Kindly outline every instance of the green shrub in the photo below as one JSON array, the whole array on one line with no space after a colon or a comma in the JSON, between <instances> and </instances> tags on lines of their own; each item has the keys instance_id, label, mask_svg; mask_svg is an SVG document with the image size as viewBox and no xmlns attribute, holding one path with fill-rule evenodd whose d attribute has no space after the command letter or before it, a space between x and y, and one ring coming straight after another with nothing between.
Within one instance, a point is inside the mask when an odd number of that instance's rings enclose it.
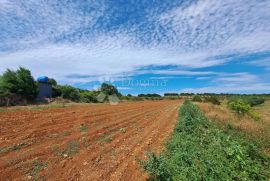
<instances>
[{"instance_id":1,"label":"green shrub","mask_svg":"<svg viewBox=\"0 0 270 181\"><path fill-rule=\"evenodd\" d=\"M251 107L262 104L264 103L265 99L258 97L249 97L244 100L251 106Z\"/></svg>"},{"instance_id":2,"label":"green shrub","mask_svg":"<svg viewBox=\"0 0 270 181\"><path fill-rule=\"evenodd\" d=\"M236 111L237 114L244 114L249 112L251 108L251 106L247 103L241 99L237 99L237 100L232 101L228 103L228 107L233 110Z\"/></svg>"},{"instance_id":3,"label":"green shrub","mask_svg":"<svg viewBox=\"0 0 270 181\"><path fill-rule=\"evenodd\" d=\"M81 97L81 101L87 103L95 103L99 102L97 100L97 96L98 96L96 92L92 91L85 91L81 93L80 92Z\"/></svg>"},{"instance_id":4,"label":"green shrub","mask_svg":"<svg viewBox=\"0 0 270 181\"><path fill-rule=\"evenodd\" d=\"M76 102L80 101L80 94L79 90L71 86L66 85L64 86L59 86L59 87L61 91L61 95L63 98L71 100Z\"/></svg>"},{"instance_id":5,"label":"green shrub","mask_svg":"<svg viewBox=\"0 0 270 181\"><path fill-rule=\"evenodd\" d=\"M197 95L195 95L194 97L193 95L192 101L197 102L202 102L202 100L201 96Z\"/></svg>"},{"instance_id":6,"label":"green shrub","mask_svg":"<svg viewBox=\"0 0 270 181\"><path fill-rule=\"evenodd\" d=\"M206 102L209 102L216 105L220 105L221 103L218 98L219 97L213 96L208 96L204 98L205 103Z\"/></svg>"}]
</instances>

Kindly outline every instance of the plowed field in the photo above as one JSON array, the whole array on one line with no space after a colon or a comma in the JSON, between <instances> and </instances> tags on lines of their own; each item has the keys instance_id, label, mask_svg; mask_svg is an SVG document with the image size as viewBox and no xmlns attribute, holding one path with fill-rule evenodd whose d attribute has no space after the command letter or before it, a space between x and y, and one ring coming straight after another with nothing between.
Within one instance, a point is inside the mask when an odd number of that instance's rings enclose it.
<instances>
[{"instance_id":1,"label":"plowed field","mask_svg":"<svg viewBox=\"0 0 270 181\"><path fill-rule=\"evenodd\" d=\"M63 108L55 108L40 110L21 110L14 112L0 112L0 180L98 180L144 180L148 177L141 169L138 163L138 159L144 159L145 155L148 151L159 152L163 147L164 141L170 135L177 120L178 111L181 101L149 101L130 103L123 103L113 106L105 104L95 105L80 105Z\"/></svg>"}]
</instances>

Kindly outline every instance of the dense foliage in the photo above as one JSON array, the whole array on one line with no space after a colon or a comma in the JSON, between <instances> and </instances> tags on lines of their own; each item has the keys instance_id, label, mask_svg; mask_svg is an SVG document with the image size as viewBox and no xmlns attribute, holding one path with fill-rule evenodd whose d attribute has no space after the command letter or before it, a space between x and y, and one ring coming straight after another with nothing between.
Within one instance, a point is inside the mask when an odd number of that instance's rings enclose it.
<instances>
[{"instance_id":1,"label":"dense foliage","mask_svg":"<svg viewBox=\"0 0 270 181\"><path fill-rule=\"evenodd\" d=\"M236 99L238 100L230 101L228 104L229 108L235 111L237 111L235 112L239 114L243 114L247 113L251 110L251 106L243 100L241 99Z\"/></svg>"},{"instance_id":2,"label":"dense foliage","mask_svg":"<svg viewBox=\"0 0 270 181\"><path fill-rule=\"evenodd\" d=\"M37 84L32 76L30 71L24 68L20 67L19 69L15 71L8 69L7 69L1 77L0 86L0 93L3 95L12 95L19 96L23 99L29 100L30 101L35 99L38 93L38 89Z\"/></svg>"},{"instance_id":3,"label":"dense foliage","mask_svg":"<svg viewBox=\"0 0 270 181\"><path fill-rule=\"evenodd\" d=\"M222 131L209 122L207 118L202 113L197 106L189 102L185 102L180 111L180 118L173 135L167 145L167 150L159 156L152 154L148 154L149 160L147 161L141 161L143 167L148 173L151 180L204 180L266 180L270 177L269 168L269 157L262 155L257 147L251 142L245 142L230 134Z\"/></svg>"},{"instance_id":4,"label":"dense foliage","mask_svg":"<svg viewBox=\"0 0 270 181\"><path fill-rule=\"evenodd\" d=\"M194 97L193 95L192 101L197 102L202 102L203 101L201 97L202 96L196 95Z\"/></svg>"},{"instance_id":5,"label":"dense foliage","mask_svg":"<svg viewBox=\"0 0 270 181\"><path fill-rule=\"evenodd\" d=\"M265 99L262 95L252 96L254 95L246 96L243 95L239 96L233 96L229 97L229 102L233 102L239 100L239 99L250 105L251 107L259 105L264 103Z\"/></svg>"},{"instance_id":6,"label":"dense foliage","mask_svg":"<svg viewBox=\"0 0 270 181\"><path fill-rule=\"evenodd\" d=\"M204 97L204 102L209 102L216 105L220 105L222 103L218 100L220 99L216 96L208 96Z\"/></svg>"},{"instance_id":7,"label":"dense foliage","mask_svg":"<svg viewBox=\"0 0 270 181\"><path fill-rule=\"evenodd\" d=\"M265 99L260 97L246 97L248 98L244 99L251 107L262 104L264 103Z\"/></svg>"},{"instance_id":8,"label":"dense foliage","mask_svg":"<svg viewBox=\"0 0 270 181\"><path fill-rule=\"evenodd\" d=\"M79 90L71 86L67 85L63 86L59 86L60 92L61 92L61 96L65 99L67 99L77 102L79 102L81 97L80 98L80 94Z\"/></svg>"},{"instance_id":9,"label":"dense foliage","mask_svg":"<svg viewBox=\"0 0 270 181\"><path fill-rule=\"evenodd\" d=\"M116 87L111 84L107 83L102 83L100 90L102 92L106 95L114 95L121 96L121 95L117 89Z\"/></svg>"}]
</instances>

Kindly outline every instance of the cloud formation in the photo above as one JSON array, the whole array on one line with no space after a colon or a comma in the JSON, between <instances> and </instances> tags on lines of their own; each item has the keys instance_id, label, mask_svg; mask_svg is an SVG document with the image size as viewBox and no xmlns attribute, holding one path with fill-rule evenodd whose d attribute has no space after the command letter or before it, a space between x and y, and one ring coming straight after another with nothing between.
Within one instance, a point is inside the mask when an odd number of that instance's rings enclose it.
<instances>
[{"instance_id":1,"label":"cloud formation","mask_svg":"<svg viewBox=\"0 0 270 181\"><path fill-rule=\"evenodd\" d=\"M270 51L270 3L266 0L241 0L213 1L209 0L187 1L173 0L169 2L149 0L140 2L133 0L123 3L116 1L112 2L105 0L86 0L82 2L63 0L50 0L46 1L38 0L1 0L0 5L0 73L7 68L14 68L21 66L29 68L35 76L46 75L53 77L64 83L82 83L94 81L107 76L117 78L125 76L134 76L143 74L183 76L181 75L193 76L200 80L206 80L210 78L213 85L219 81L229 81L240 84L241 80L250 82L256 79L249 74L239 70L238 74L239 82L233 74L220 78L220 73L226 73L225 70L216 72L205 69L217 66L222 66L237 61L238 57L263 53ZM160 70L140 70L150 66L160 67ZM263 62L259 62L258 65L267 64L268 59ZM163 68L169 65L177 68ZM261 75L255 75L259 80ZM245 80L241 79L246 76Z\"/></svg>"}]
</instances>

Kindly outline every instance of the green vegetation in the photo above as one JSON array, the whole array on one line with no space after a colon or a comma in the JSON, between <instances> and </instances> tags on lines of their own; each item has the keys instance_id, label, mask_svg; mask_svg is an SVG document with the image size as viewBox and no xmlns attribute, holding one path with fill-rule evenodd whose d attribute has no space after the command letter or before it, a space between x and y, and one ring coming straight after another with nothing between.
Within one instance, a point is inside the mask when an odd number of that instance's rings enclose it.
<instances>
[{"instance_id":1,"label":"green vegetation","mask_svg":"<svg viewBox=\"0 0 270 181\"><path fill-rule=\"evenodd\" d=\"M126 129L124 128L120 128L120 132L122 133L126 133Z\"/></svg>"},{"instance_id":2,"label":"green vegetation","mask_svg":"<svg viewBox=\"0 0 270 181\"><path fill-rule=\"evenodd\" d=\"M216 96L208 96L204 97L204 102L209 102L215 105L219 105L222 103L218 100L220 99Z\"/></svg>"},{"instance_id":3,"label":"green vegetation","mask_svg":"<svg viewBox=\"0 0 270 181\"><path fill-rule=\"evenodd\" d=\"M0 154L5 153L7 153L13 151L17 151L24 147L28 146L30 144L26 142L24 142L16 145L15 145L3 147L0 147Z\"/></svg>"},{"instance_id":4,"label":"green vegetation","mask_svg":"<svg viewBox=\"0 0 270 181\"><path fill-rule=\"evenodd\" d=\"M0 98L6 98L8 103L11 101L8 101L16 98L17 99L31 101L33 101L36 97L38 93L38 89L37 84L32 76L30 71L24 68L20 67L19 69L15 71L8 69L6 70L2 76L0 76Z\"/></svg>"},{"instance_id":5,"label":"green vegetation","mask_svg":"<svg viewBox=\"0 0 270 181\"><path fill-rule=\"evenodd\" d=\"M152 154L148 154L149 161L141 161L142 166L148 173L151 180L231 180L268 180L270 175L269 170L270 158L262 154L259 147L252 143L246 141L237 135L233 135L218 128L206 118L196 105L192 104L190 101L186 101L180 110L180 117L172 137L167 144L167 150L159 156Z\"/></svg>"},{"instance_id":6,"label":"green vegetation","mask_svg":"<svg viewBox=\"0 0 270 181\"><path fill-rule=\"evenodd\" d=\"M202 102L203 101L201 97L202 96L196 95L194 97L193 95L192 101L197 102Z\"/></svg>"},{"instance_id":7,"label":"green vegetation","mask_svg":"<svg viewBox=\"0 0 270 181\"><path fill-rule=\"evenodd\" d=\"M80 94L79 90L71 86L65 85L66 86L62 86L60 87L61 95L64 99L68 99L73 101L75 102L79 102L80 100Z\"/></svg>"},{"instance_id":8,"label":"green vegetation","mask_svg":"<svg viewBox=\"0 0 270 181\"><path fill-rule=\"evenodd\" d=\"M251 110L251 106L247 103L241 99L239 99L232 101L228 102L228 107L233 110L236 111L237 114L242 115L249 112Z\"/></svg>"},{"instance_id":9,"label":"green vegetation","mask_svg":"<svg viewBox=\"0 0 270 181\"><path fill-rule=\"evenodd\" d=\"M253 119L256 121L260 121L262 119L259 113L256 112L252 110L252 107L250 104L254 105L252 106L260 104L261 103L258 103L263 101L259 98L251 97L253 98L242 100L244 99L239 98L237 99L233 99L229 100L228 105L229 108L234 111L239 115L243 115L247 114L248 115ZM248 100L250 101L247 101Z\"/></svg>"},{"instance_id":10,"label":"green vegetation","mask_svg":"<svg viewBox=\"0 0 270 181\"><path fill-rule=\"evenodd\" d=\"M33 163L33 168L29 171L29 175L33 177L35 179L33 180L38 180L38 176L41 171L47 167L47 163L42 162L38 160L34 160Z\"/></svg>"},{"instance_id":11,"label":"green vegetation","mask_svg":"<svg viewBox=\"0 0 270 181\"><path fill-rule=\"evenodd\" d=\"M242 95L240 96L233 96L229 97L229 102L235 102L233 101L241 100L248 104L252 107L262 104L265 102L265 98L260 95L259 97L259 95L255 96L251 95L252 96L246 96Z\"/></svg>"},{"instance_id":12,"label":"green vegetation","mask_svg":"<svg viewBox=\"0 0 270 181\"><path fill-rule=\"evenodd\" d=\"M220 102L218 97L214 95L207 95L205 96L204 94L204 96L197 94L193 96L192 101L197 102L207 102L211 103L215 105L219 105L222 103Z\"/></svg>"},{"instance_id":13,"label":"green vegetation","mask_svg":"<svg viewBox=\"0 0 270 181\"><path fill-rule=\"evenodd\" d=\"M72 141L67 142L67 146L65 150L62 155L73 156L77 154L78 152L79 154L80 147L79 143L75 140L70 140Z\"/></svg>"},{"instance_id":14,"label":"green vegetation","mask_svg":"<svg viewBox=\"0 0 270 181\"><path fill-rule=\"evenodd\" d=\"M82 132L87 132L88 128L89 127L85 124L81 124L79 128L79 131Z\"/></svg>"},{"instance_id":15,"label":"green vegetation","mask_svg":"<svg viewBox=\"0 0 270 181\"><path fill-rule=\"evenodd\" d=\"M107 143L112 141L112 134L110 133L104 133L99 140L100 143Z\"/></svg>"}]
</instances>

